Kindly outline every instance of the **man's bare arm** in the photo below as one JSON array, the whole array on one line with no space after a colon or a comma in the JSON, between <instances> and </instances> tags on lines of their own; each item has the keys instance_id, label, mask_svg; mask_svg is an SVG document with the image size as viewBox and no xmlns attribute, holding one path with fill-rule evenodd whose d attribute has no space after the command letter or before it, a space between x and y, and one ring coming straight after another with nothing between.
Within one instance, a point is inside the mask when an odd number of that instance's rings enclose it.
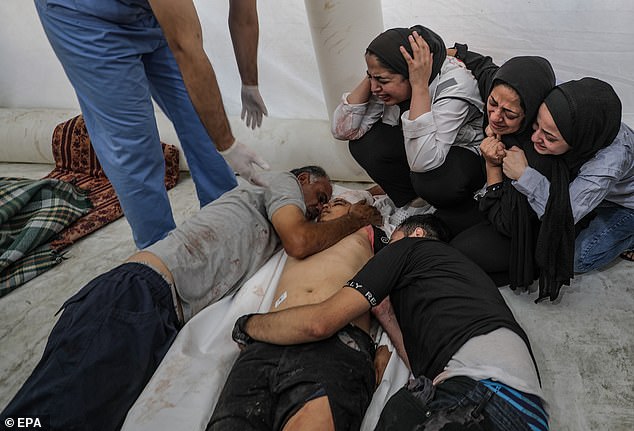
<instances>
[{"instance_id":1,"label":"man's bare arm","mask_svg":"<svg viewBox=\"0 0 634 431\"><path fill-rule=\"evenodd\" d=\"M398 354L401 358L407 367L411 370L408 357L404 345L402 333L394 312L392 305L388 297L386 297L380 304L372 309L373 314L387 333Z\"/></svg>"},{"instance_id":2,"label":"man's bare arm","mask_svg":"<svg viewBox=\"0 0 634 431\"><path fill-rule=\"evenodd\" d=\"M319 222L309 221L298 207L291 205L284 206L276 211L271 218L273 224L285 250L290 256L301 259L323 250L333 245L346 236L369 224L381 224L382 220L380 214L376 208L365 204L358 203L351 206L349 214L334 220Z\"/></svg>"},{"instance_id":3,"label":"man's bare arm","mask_svg":"<svg viewBox=\"0 0 634 431\"><path fill-rule=\"evenodd\" d=\"M250 317L244 327L246 333L253 339L273 344L288 345L317 341L330 337L347 324L369 310L370 305L360 292L348 287L343 287L340 291L326 300L320 303L289 308L278 312L271 312L264 314L256 314Z\"/></svg>"},{"instance_id":4,"label":"man's bare arm","mask_svg":"<svg viewBox=\"0 0 634 431\"><path fill-rule=\"evenodd\" d=\"M241 94L242 106L241 119L246 120L246 125L252 129L261 126L263 116L268 114L265 104L260 94L258 86L258 75L257 56L259 29L256 0L230 0L229 25L234 52L242 83Z\"/></svg>"},{"instance_id":5,"label":"man's bare arm","mask_svg":"<svg viewBox=\"0 0 634 431\"><path fill-rule=\"evenodd\" d=\"M226 150L233 144L234 140L226 114L214 70L203 48L202 31L199 19L192 0L149 0L150 5L163 31L178 64L186 87L193 104L199 116L209 135L213 140L218 150Z\"/></svg>"},{"instance_id":6,"label":"man's bare arm","mask_svg":"<svg viewBox=\"0 0 634 431\"><path fill-rule=\"evenodd\" d=\"M258 47L259 27L256 0L230 0L230 6L228 23L236 60L243 85L258 85L257 51Z\"/></svg>"},{"instance_id":7,"label":"man's bare arm","mask_svg":"<svg viewBox=\"0 0 634 431\"><path fill-rule=\"evenodd\" d=\"M378 386L381 382L383 378L384 373L386 369L392 354L386 345L379 345L376 350L374 362L375 372L375 385Z\"/></svg>"}]
</instances>

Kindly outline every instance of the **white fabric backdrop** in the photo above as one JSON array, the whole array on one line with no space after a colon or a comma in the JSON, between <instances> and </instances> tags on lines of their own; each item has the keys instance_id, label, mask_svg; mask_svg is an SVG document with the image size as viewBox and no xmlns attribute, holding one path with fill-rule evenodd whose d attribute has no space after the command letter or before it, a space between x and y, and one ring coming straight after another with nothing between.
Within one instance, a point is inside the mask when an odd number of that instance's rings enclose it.
<instances>
[{"instance_id":1,"label":"white fabric backdrop","mask_svg":"<svg viewBox=\"0 0 634 431\"><path fill-rule=\"evenodd\" d=\"M560 82L590 75L606 80L613 85L623 102L624 120L634 126L634 3L629 0L562 0L555 2L544 0L481 0L477 2L457 1L388 0L382 2L384 27L407 26L420 23L434 29L450 47L454 41L467 42L472 49L492 56L499 64L514 55L527 54L543 55L551 61ZM349 161L337 166L341 152L317 151L317 160L309 160L303 151L307 148L342 145L329 138L328 116L304 1L296 0L260 1L258 6L260 19L259 73L261 91L271 118L266 117L262 131L252 133L241 125L236 117L240 112L240 83L227 28L228 0L195 0L204 30L205 48L216 70L228 113L237 136L244 139L271 161L274 167L289 168L288 164L316 161L334 165L336 178L357 177L360 171L350 168ZM31 0L1 0L0 5L0 108L54 108L77 109L76 97L44 35ZM306 0L312 7L335 8L350 0ZM362 50L350 60L349 67L361 76L365 69ZM352 24L363 25L365 20L363 7L348 17ZM315 121L316 131L304 137L302 131L306 124L303 120ZM161 128L165 140L173 144L173 132ZM340 82L343 91L351 86L350 82ZM303 121L274 122L270 118ZM289 137L294 140L281 142Z\"/></svg>"}]
</instances>

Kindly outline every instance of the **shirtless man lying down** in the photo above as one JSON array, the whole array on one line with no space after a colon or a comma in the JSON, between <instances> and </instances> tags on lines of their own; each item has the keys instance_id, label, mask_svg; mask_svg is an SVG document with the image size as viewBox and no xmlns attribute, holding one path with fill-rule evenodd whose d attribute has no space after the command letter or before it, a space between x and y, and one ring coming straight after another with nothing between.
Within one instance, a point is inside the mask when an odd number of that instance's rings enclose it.
<instances>
[{"instance_id":1,"label":"shirtless man lying down","mask_svg":"<svg viewBox=\"0 0 634 431\"><path fill-rule=\"evenodd\" d=\"M241 346L242 350L229 375L206 430L303 430L359 429L375 388L375 372L374 368L375 346L370 334L370 314L366 313L353 321L333 336L318 342L287 346L281 346L253 341L239 336L239 332L234 331L234 338ZM379 235L385 238L385 234L377 228L366 226L349 235L327 249L301 260L289 256L280 279L270 311L277 311L300 305L318 303L336 293L373 256L375 248L384 245ZM352 204L341 198L335 198L323 207L320 221L330 220L346 215Z\"/></svg>"}]
</instances>

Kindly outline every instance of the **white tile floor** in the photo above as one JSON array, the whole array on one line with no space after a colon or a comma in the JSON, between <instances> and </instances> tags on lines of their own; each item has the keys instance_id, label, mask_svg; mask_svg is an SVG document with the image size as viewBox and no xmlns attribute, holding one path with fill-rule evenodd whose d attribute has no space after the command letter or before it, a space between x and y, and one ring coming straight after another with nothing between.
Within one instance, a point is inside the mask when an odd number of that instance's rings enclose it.
<instances>
[{"instance_id":1,"label":"white tile floor","mask_svg":"<svg viewBox=\"0 0 634 431\"><path fill-rule=\"evenodd\" d=\"M502 288L502 293L529 336L540 368L544 390L550 403L551 429L564 431L597 430L631 431L634 427L634 263L619 260L606 270L576 277L570 287L565 287L558 303L534 304L535 294L516 294L507 288ZM41 356L48 335L56 320L55 313L64 301L92 278L117 265L136 250L125 219L120 219L73 245L68 254L68 260L0 299L0 410L6 405L30 373ZM185 174L179 184L169 192L177 224L198 209L191 179ZM35 165L0 164L0 175L40 178L51 170L51 166Z\"/></svg>"}]
</instances>

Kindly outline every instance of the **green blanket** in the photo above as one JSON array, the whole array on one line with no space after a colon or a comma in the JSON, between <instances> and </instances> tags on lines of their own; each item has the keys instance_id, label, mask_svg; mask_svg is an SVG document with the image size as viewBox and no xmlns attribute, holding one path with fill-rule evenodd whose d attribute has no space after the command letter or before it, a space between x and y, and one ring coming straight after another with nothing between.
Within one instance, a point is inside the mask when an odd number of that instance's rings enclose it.
<instances>
[{"instance_id":1,"label":"green blanket","mask_svg":"<svg viewBox=\"0 0 634 431\"><path fill-rule=\"evenodd\" d=\"M53 179L32 180L28 179L0 177L0 297L62 261L62 256L53 251L48 244L54 239L57 234L74 221L89 211L92 206L86 192L69 183Z\"/></svg>"}]
</instances>

